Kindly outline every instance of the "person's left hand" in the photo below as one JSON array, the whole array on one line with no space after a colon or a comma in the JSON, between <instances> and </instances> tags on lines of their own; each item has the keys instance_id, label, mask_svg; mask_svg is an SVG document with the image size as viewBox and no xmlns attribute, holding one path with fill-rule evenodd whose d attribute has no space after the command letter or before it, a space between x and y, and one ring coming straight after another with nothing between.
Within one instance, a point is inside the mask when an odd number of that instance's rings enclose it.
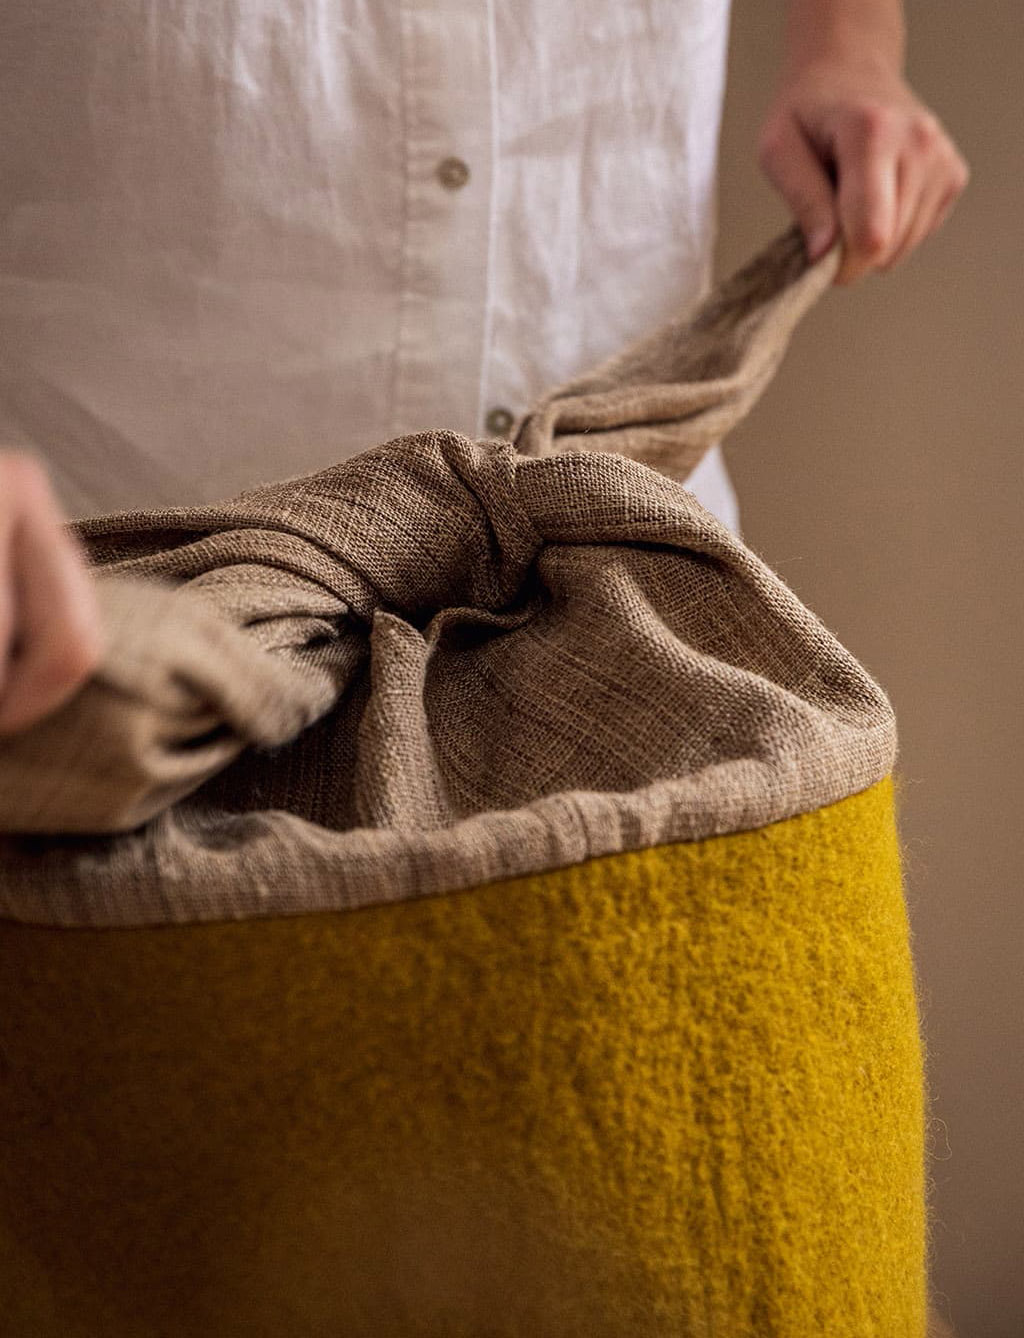
<instances>
[{"instance_id":1,"label":"person's left hand","mask_svg":"<svg viewBox=\"0 0 1024 1338\"><path fill-rule=\"evenodd\" d=\"M758 146L760 166L794 212L812 261L825 253L839 236L843 242L843 259L835 282L848 285L873 270L887 270L902 260L943 223L967 183L969 174L965 161L935 115L918 99L899 73L878 62L854 62L832 54L786 73L761 129Z\"/></svg>"}]
</instances>

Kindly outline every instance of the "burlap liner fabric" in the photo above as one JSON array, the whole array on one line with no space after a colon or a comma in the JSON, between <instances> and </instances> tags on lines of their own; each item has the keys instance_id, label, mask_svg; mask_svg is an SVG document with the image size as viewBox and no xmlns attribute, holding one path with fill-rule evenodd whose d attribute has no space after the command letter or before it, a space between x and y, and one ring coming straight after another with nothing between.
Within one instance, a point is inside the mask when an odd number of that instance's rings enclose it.
<instances>
[{"instance_id":1,"label":"burlap liner fabric","mask_svg":"<svg viewBox=\"0 0 1024 1338\"><path fill-rule=\"evenodd\" d=\"M0 914L41 924L122 925L225 919L346 908L465 888L618 852L759 827L846 798L890 774L896 747L893 713L882 690L780 579L667 475L683 476L750 406L769 380L795 324L833 279L837 253L808 269L798 234L786 234L696 311L540 403L511 442L473 442L449 432L427 432L388 443L310 477L258 488L222 505L103 517L77 526L96 567L107 645L101 670L64 709L27 733L0 742L0 832L0 899Z\"/></svg>"},{"instance_id":2,"label":"burlap liner fabric","mask_svg":"<svg viewBox=\"0 0 1024 1338\"><path fill-rule=\"evenodd\" d=\"M715 291L695 312L684 314L592 370L544 395L517 430L517 445L522 453L538 458L573 451L609 451L635 458L673 479L685 480L711 446L719 442L749 411L772 379L798 321L832 282L840 257L836 249L809 271L799 233L795 229L778 240Z\"/></svg>"}]
</instances>

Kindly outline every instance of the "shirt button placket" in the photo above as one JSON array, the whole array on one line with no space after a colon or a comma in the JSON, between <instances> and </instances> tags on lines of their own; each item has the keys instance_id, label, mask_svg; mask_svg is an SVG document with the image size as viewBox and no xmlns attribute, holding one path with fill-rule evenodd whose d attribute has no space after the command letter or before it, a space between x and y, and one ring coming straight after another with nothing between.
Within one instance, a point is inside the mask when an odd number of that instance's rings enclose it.
<instances>
[{"instance_id":1,"label":"shirt button placket","mask_svg":"<svg viewBox=\"0 0 1024 1338\"><path fill-rule=\"evenodd\" d=\"M469 434L479 424L489 342L490 247L492 231L495 90L491 0L398 0L402 35L402 118L405 191L401 275L391 422L392 436L421 431L427 424L453 426Z\"/></svg>"}]
</instances>

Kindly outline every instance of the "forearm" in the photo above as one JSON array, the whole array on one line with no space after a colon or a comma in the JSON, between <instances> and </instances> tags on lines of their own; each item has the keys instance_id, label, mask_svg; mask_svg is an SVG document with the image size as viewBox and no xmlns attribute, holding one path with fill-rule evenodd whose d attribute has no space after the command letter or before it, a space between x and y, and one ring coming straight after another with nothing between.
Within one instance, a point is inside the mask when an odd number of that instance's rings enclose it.
<instances>
[{"instance_id":1,"label":"forearm","mask_svg":"<svg viewBox=\"0 0 1024 1338\"><path fill-rule=\"evenodd\" d=\"M817 60L841 53L852 62L887 66L891 70L903 70L906 37L903 0L789 0L785 27L783 63L786 70L802 67Z\"/></svg>"}]
</instances>

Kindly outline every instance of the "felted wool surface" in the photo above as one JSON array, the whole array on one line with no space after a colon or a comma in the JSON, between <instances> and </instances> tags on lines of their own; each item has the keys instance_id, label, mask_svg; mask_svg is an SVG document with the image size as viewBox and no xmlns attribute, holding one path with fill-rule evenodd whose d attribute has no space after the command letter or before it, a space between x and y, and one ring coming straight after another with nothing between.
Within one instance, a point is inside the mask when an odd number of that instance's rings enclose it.
<instances>
[{"instance_id":1,"label":"felted wool surface","mask_svg":"<svg viewBox=\"0 0 1024 1338\"><path fill-rule=\"evenodd\" d=\"M922 1338L925 1332L923 1118L918 1019L889 780L848 799L756 830L609 855L560 869L451 893L333 913L140 928L79 929L0 922L0 1056L0 1280L4 1333L20 1338L571 1338Z\"/></svg>"}]
</instances>

